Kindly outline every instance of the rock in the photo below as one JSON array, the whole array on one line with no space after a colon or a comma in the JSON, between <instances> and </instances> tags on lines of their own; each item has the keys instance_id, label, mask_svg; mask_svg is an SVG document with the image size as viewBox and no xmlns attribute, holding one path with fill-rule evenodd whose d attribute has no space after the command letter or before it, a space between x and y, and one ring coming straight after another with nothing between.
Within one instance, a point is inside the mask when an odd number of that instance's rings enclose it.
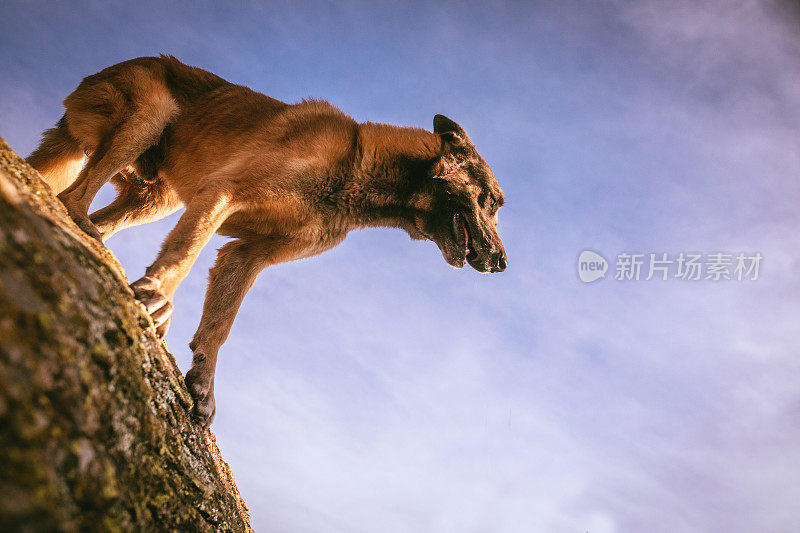
<instances>
[{"instance_id":1,"label":"rock","mask_svg":"<svg viewBox=\"0 0 800 533\"><path fill-rule=\"evenodd\" d=\"M0 139L0 529L7 531L251 531L246 506L240 496L228 465L221 459L213 434L196 426L190 418L192 401L173 357L156 335L149 317L131 295L125 273L110 251L82 233L67 216L63 207L35 172Z\"/></svg>"}]
</instances>

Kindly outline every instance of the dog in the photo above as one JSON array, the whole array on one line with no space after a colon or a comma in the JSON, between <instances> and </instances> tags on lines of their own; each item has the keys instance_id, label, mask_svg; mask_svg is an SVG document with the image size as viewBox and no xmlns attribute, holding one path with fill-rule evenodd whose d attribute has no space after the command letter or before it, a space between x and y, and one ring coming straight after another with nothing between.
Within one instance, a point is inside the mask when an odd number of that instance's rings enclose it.
<instances>
[{"instance_id":1,"label":"dog","mask_svg":"<svg viewBox=\"0 0 800 533\"><path fill-rule=\"evenodd\" d=\"M412 238L434 241L448 264L459 269L467 263L481 273L505 271L508 260L496 227L498 210L504 203L503 193L493 173L459 124L440 114L433 118L433 132L422 129L356 121L324 100L307 100L290 105L164 55L127 60L85 78L64 101L65 113L55 127L44 132L41 144L27 159L53 189L79 227L101 242L126 227L158 220L185 206L185 211L166 238L155 261L131 287L150 315L161 337L171 321L173 294L215 232L234 239L220 248L210 275L201 321L190 345L194 361L184 380L194 400L193 416L200 425L209 426L215 414L214 379L218 352L227 337L240 304L262 270L269 265L314 256L339 244L352 229L381 226L404 229ZM110 179L120 192L112 203L89 216L88 209L97 191Z\"/></svg>"}]
</instances>

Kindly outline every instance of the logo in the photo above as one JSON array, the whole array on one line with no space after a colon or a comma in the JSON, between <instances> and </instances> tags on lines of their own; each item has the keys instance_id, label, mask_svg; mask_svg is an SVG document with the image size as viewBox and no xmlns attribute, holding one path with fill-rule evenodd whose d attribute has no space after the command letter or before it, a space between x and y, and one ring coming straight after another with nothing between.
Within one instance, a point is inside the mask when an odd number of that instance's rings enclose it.
<instances>
[{"instance_id":1,"label":"logo","mask_svg":"<svg viewBox=\"0 0 800 533\"><path fill-rule=\"evenodd\" d=\"M604 257L593 251L589 250L585 250L580 253L578 260L578 275L581 281L585 283L590 283L604 277L608 269L608 263Z\"/></svg>"}]
</instances>

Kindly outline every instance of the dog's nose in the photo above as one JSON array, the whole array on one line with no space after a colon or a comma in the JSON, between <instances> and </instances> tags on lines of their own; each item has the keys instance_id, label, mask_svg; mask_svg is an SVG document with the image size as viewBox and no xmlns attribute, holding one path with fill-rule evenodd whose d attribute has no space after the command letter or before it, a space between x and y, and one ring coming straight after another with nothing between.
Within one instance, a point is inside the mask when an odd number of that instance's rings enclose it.
<instances>
[{"instance_id":1,"label":"dog's nose","mask_svg":"<svg viewBox=\"0 0 800 533\"><path fill-rule=\"evenodd\" d=\"M493 255L492 260L492 272L500 272L504 271L507 267L508 263L506 253L502 250Z\"/></svg>"}]
</instances>

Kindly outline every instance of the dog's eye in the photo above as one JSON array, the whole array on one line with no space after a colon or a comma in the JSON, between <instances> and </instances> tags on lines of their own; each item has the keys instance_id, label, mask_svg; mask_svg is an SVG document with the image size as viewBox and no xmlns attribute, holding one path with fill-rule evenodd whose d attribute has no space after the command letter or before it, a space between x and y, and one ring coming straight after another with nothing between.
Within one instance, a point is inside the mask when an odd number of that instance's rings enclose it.
<instances>
[{"instance_id":1,"label":"dog's eye","mask_svg":"<svg viewBox=\"0 0 800 533\"><path fill-rule=\"evenodd\" d=\"M489 207L490 211L494 211L494 210L496 206L497 202L496 198L492 195L490 195L489 200Z\"/></svg>"}]
</instances>

